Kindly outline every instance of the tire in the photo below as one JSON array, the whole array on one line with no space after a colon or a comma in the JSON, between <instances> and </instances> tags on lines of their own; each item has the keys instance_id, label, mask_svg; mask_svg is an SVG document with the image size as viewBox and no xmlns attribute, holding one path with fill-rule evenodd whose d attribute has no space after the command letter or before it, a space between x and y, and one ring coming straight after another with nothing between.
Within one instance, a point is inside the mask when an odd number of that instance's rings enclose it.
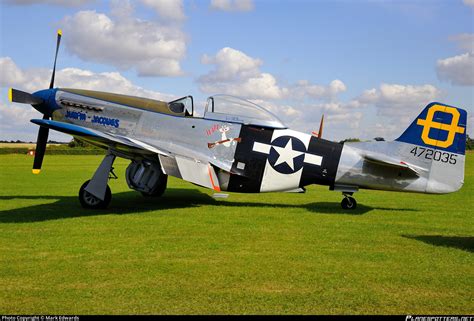
<instances>
[{"instance_id":1,"label":"tire","mask_svg":"<svg viewBox=\"0 0 474 321\"><path fill-rule=\"evenodd\" d=\"M85 190L86 186L89 184L90 180L87 180L81 187L79 191L79 200L81 204L82 207L88 209L106 209L110 203L111 199L111 191L109 186L107 185L106 191L105 198L103 201L97 198Z\"/></svg>"},{"instance_id":2,"label":"tire","mask_svg":"<svg viewBox=\"0 0 474 321\"><path fill-rule=\"evenodd\" d=\"M357 203L355 199L352 197L345 197L341 202L341 207L346 210L353 210L357 207Z\"/></svg>"},{"instance_id":3,"label":"tire","mask_svg":"<svg viewBox=\"0 0 474 321\"><path fill-rule=\"evenodd\" d=\"M166 189L167 185L167 181L168 175L163 174L163 175L160 176L160 180L159 184L154 191L150 193L142 192L140 193L145 197L161 197L164 193Z\"/></svg>"}]
</instances>

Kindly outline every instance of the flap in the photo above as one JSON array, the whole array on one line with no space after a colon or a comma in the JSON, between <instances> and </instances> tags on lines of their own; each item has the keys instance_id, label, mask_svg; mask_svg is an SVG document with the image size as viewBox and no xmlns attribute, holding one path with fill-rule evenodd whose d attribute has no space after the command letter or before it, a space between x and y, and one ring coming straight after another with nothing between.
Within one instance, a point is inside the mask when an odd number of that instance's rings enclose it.
<instances>
[{"instance_id":1,"label":"flap","mask_svg":"<svg viewBox=\"0 0 474 321\"><path fill-rule=\"evenodd\" d=\"M185 180L201 186L210 188L216 191L220 191L220 187L218 179L213 167L209 163L205 163L191 159L179 156L174 156L177 163L181 177Z\"/></svg>"}]
</instances>

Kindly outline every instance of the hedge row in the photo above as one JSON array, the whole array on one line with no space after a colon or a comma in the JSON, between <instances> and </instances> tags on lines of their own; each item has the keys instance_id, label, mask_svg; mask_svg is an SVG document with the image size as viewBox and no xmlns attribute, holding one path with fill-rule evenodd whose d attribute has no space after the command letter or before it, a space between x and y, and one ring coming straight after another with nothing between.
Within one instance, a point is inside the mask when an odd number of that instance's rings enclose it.
<instances>
[{"instance_id":1,"label":"hedge row","mask_svg":"<svg viewBox=\"0 0 474 321\"><path fill-rule=\"evenodd\" d=\"M102 155L106 152L101 149L79 148L49 148L46 150L46 154L51 155ZM27 154L30 149L22 147L17 148L0 148L0 154Z\"/></svg>"}]
</instances>

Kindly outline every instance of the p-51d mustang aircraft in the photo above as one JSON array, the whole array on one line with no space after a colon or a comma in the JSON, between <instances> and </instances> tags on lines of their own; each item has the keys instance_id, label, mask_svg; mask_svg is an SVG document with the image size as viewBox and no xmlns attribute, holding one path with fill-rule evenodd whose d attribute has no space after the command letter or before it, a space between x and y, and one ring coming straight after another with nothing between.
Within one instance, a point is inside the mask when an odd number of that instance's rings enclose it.
<instances>
[{"instance_id":1,"label":"p-51d mustang aircraft","mask_svg":"<svg viewBox=\"0 0 474 321\"><path fill-rule=\"evenodd\" d=\"M464 172L467 112L461 109L439 103L430 103L397 140L391 142L337 143L289 129L274 115L263 108L245 100L223 95L209 97L203 117L194 116L193 98L189 96L169 102L96 91L62 88L54 88L56 62L61 35L59 30L50 88L31 94L14 89L9 90L10 101L29 104L45 115L42 119L30 120L40 126L32 173L39 174L46 147L49 128L65 133L108 150L105 157L90 180L86 181L80 189L79 200L84 208L106 208L112 199L108 181L116 156L131 160L126 172L128 186L148 196L161 196L166 188L168 175L219 191L250 193L299 190L310 184L328 185L331 190L341 191L344 197L341 204L344 209L354 209L357 203L351 195L360 188L425 193L449 193L459 190L463 184Z\"/></svg>"}]
</instances>

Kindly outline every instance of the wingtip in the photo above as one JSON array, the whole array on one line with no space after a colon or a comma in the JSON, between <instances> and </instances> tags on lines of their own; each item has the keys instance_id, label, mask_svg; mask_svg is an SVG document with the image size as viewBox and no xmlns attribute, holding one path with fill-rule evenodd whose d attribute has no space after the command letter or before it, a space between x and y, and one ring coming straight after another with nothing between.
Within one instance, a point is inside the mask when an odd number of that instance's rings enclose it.
<instances>
[{"instance_id":1,"label":"wingtip","mask_svg":"<svg viewBox=\"0 0 474 321\"><path fill-rule=\"evenodd\" d=\"M36 175L39 174L40 174L41 170L39 169L32 169L32 173Z\"/></svg>"}]
</instances>

